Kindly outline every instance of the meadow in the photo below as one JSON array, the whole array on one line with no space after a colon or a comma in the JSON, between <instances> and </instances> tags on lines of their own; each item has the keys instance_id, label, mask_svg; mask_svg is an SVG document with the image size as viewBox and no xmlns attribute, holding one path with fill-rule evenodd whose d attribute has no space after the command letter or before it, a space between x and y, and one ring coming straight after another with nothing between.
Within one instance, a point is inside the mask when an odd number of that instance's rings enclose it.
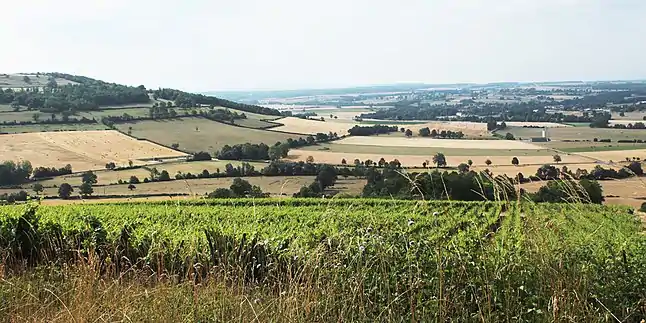
<instances>
[{"instance_id":1,"label":"meadow","mask_svg":"<svg viewBox=\"0 0 646 323\"><path fill-rule=\"evenodd\" d=\"M646 315L646 239L637 217L624 208L571 204L536 204L524 202L440 202L436 201L252 199L158 202L96 205L39 206L29 205L0 207L0 248L3 254L0 317L6 320L47 321L275 321L279 322L380 321L444 322L449 321L570 321L605 322L612 319L637 322Z\"/></svg>"},{"instance_id":2,"label":"meadow","mask_svg":"<svg viewBox=\"0 0 646 323\"><path fill-rule=\"evenodd\" d=\"M214 153L226 145L250 143L264 143L270 146L279 141L284 143L288 138L297 139L302 136L277 132L238 127L197 117L189 117L169 120L152 120L122 123L115 125L121 132L128 133L131 129L131 135L137 138L150 140L168 147L177 142L180 150L193 153L203 151Z\"/></svg>"},{"instance_id":3,"label":"meadow","mask_svg":"<svg viewBox=\"0 0 646 323\"><path fill-rule=\"evenodd\" d=\"M27 133L48 132L71 131L85 131L104 130L108 130L109 128L103 124L99 123L93 124L40 124L18 125L5 126L0 124L0 133L15 134Z\"/></svg>"},{"instance_id":4,"label":"meadow","mask_svg":"<svg viewBox=\"0 0 646 323\"><path fill-rule=\"evenodd\" d=\"M588 140L592 141L594 138L603 139L611 139L614 143L618 140L626 139L630 140L635 139L639 139L646 140L646 131L642 130L628 129L592 128L588 127L564 127L562 128L550 128L548 131L548 137L554 141L567 140ZM501 135L508 132L513 134L517 139L519 138L528 139L532 137L541 137L542 129L538 128L508 127L507 129L500 131Z\"/></svg>"}]
</instances>

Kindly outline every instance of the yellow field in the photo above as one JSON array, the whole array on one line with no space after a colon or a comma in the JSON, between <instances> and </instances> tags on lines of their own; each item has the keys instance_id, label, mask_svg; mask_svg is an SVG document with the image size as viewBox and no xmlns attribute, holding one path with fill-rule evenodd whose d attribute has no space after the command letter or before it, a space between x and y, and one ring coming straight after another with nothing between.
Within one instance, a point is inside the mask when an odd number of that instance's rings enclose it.
<instances>
[{"instance_id":1,"label":"yellow field","mask_svg":"<svg viewBox=\"0 0 646 323\"><path fill-rule=\"evenodd\" d=\"M507 126L520 127L528 126L535 127L557 128L562 128L571 127L570 125L548 122L513 122L511 121L506 123Z\"/></svg>"},{"instance_id":2,"label":"yellow field","mask_svg":"<svg viewBox=\"0 0 646 323\"><path fill-rule=\"evenodd\" d=\"M100 131L43 132L35 133L0 135L0 155L2 160L29 160L33 166L62 167L70 163L74 172L95 169L103 169L108 162L113 162L120 166L127 166L130 159L135 164L145 164L144 159L179 157L187 155L143 140L137 140L113 130Z\"/></svg>"},{"instance_id":3,"label":"yellow field","mask_svg":"<svg viewBox=\"0 0 646 323\"><path fill-rule=\"evenodd\" d=\"M478 149L533 150L542 150L545 148L529 143L520 141L500 140L477 140L455 139L436 139L417 137L412 138L383 136L368 136L366 137L348 137L334 142L334 144L357 145L382 146L405 147L427 147L448 148L471 149Z\"/></svg>"},{"instance_id":4,"label":"yellow field","mask_svg":"<svg viewBox=\"0 0 646 323\"><path fill-rule=\"evenodd\" d=\"M425 156L419 155L396 155L388 154L337 152L301 150L296 149L289 152L288 160L297 161L306 161L309 156L313 156L315 163L321 163L340 164L343 158L351 166L355 158L361 161L369 160L376 161L383 157L387 161L398 159L403 166L408 167L421 167L424 162L430 163L432 159L432 155ZM451 155L446 155L446 160L449 166L454 167L471 159L475 165L486 166L485 161L488 159L492 161L493 165L511 165L511 159L515 156L485 156L469 155L466 149L464 155L459 156ZM521 164L541 165L547 163L554 164L552 155L544 155L542 156L517 156L520 160ZM591 163L590 159L582 156L561 154L562 159L562 163Z\"/></svg>"},{"instance_id":5,"label":"yellow field","mask_svg":"<svg viewBox=\"0 0 646 323\"><path fill-rule=\"evenodd\" d=\"M349 134L346 132L355 125L355 123L347 122L321 121L310 120L293 117L287 117L273 121L277 123L283 124L283 126L272 128L271 130L294 133L305 134L310 134L335 132L340 136Z\"/></svg>"},{"instance_id":6,"label":"yellow field","mask_svg":"<svg viewBox=\"0 0 646 323\"><path fill-rule=\"evenodd\" d=\"M577 154L605 162L611 162L609 161L618 162L625 161L626 157L630 158L637 157L643 160L646 160L646 149L638 149L634 150L626 150L606 151L584 152Z\"/></svg>"}]
</instances>

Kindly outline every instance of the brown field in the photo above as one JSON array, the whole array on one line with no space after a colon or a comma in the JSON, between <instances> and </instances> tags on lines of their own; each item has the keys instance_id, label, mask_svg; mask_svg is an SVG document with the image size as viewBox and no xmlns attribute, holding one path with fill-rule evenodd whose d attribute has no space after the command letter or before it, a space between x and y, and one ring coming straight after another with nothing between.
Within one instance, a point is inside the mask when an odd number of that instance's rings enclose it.
<instances>
[{"instance_id":1,"label":"brown field","mask_svg":"<svg viewBox=\"0 0 646 323\"><path fill-rule=\"evenodd\" d=\"M625 112L623 117L617 112L612 112L611 114L612 118L611 123L612 121L623 120L636 120L642 122L643 122L643 117L645 117L646 115L646 111L635 111L633 112Z\"/></svg>"},{"instance_id":2,"label":"brown field","mask_svg":"<svg viewBox=\"0 0 646 323\"><path fill-rule=\"evenodd\" d=\"M510 127L534 126L550 128L564 128L571 127L570 125L548 122L515 122L509 121L511 122L506 122L506 125Z\"/></svg>"},{"instance_id":3,"label":"brown field","mask_svg":"<svg viewBox=\"0 0 646 323\"><path fill-rule=\"evenodd\" d=\"M382 157L388 161L398 159L403 166L408 167L421 167L422 163L432 160L433 154L423 155L398 155L388 154L344 152L297 150L289 151L288 160L299 161L306 161L308 156L312 156L316 163L340 164L343 158L348 164L352 165L355 157L362 161L368 160L377 161ZM466 163L470 158L475 165L486 165L485 162L488 159L492 161L493 165L510 165L512 157L517 156L522 164L529 164L540 165L548 163L553 163L553 155L534 156L508 155L504 156L497 156L469 155L468 150L464 150L463 155L453 155L446 153L446 159L449 166L456 166L462 163ZM582 156L561 154L562 159L562 163L590 163L591 159Z\"/></svg>"},{"instance_id":4,"label":"brown field","mask_svg":"<svg viewBox=\"0 0 646 323\"><path fill-rule=\"evenodd\" d=\"M347 131L357 123L348 122L320 121L310 120L293 117L287 117L274 121L284 125L271 129L271 130L303 134L310 134L336 132L339 136L347 135Z\"/></svg>"},{"instance_id":5,"label":"brown field","mask_svg":"<svg viewBox=\"0 0 646 323\"><path fill-rule=\"evenodd\" d=\"M598 181L602 186L604 195L616 196L621 198L628 199L646 199L646 182L644 178L633 177L619 180L610 180ZM539 188L546 184L543 182L534 182L523 184L520 186L530 192L538 191Z\"/></svg>"},{"instance_id":6,"label":"brown field","mask_svg":"<svg viewBox=\"0 0 646 323\"><path fill-rule=\"evenodd\" d=\"M624 161L626 157L630 158L634 157L638 157L643 160L646 160L646 149L637 149L633 150L628 150L608 151L604 151L586 152L578 153L579 155L591 158L605 162L609 162L612 161L617 162Z\"/></svg>"},{"instance_id":7,"label":"brown field","mask_svg":"<svg viewBox=\"0 0 646 323\"><path fill-rule=\"evenodd\" d=\"M234 178L211 178L207 179L179 180L163 182L145 183L137 184L135 190L131 191L126 187L129 185L120 185L94 186L94 195L123 195L125 196L135 194L171 194L173 193L188 194L192 196L203 196L213 191L218 188L229 188ZM314 176L278 176L274 177L251 177L243 178L252 184L260 186L263 192L269 193L273 196L290 196L299 191L301 187L309 185L315 180ZM346 179L340 178L331 190L352 194L359 194L365 184L365 179L349 178ZM45 188L44 195L49 196L57 196L57 188L53 187ZM74 187L74 191L73 195L77 195L78 191L77 187L81 184L79 180L78 183L69 183ZM0 194L5 193L9 193L17 191L16 189L0 189Z\"/></svg>"},{"instance_id":8,"label":"brown field","mask_svg":"<svg viewBox=\"0 0 646 323\"><path fill-rule=\"evenodd\" d=\"M48 132L21 134L14 134L0 135L0 154L3 160L29 160L33 166L62 167L70 163L74 171L80 171L92 169L103 169L108 162L114 162L119 166L126 166L131 159L135 164L143 164L145 159L175 157L185 156L185 154L145 141L136 140L113 130L108 131Z\"/></svg>"},{"instance_id":9,"label":"brown field","mask_svg":"<svg viewBox=\"0 0 646 323\"><path fill-rule=\"evenodd\" d=\"M626 129L592 128L586 127L568 127L564 128L552 128L548 130L548 137L554 141L561 140L593 140L594 138L603 139L610 139L614 142L621 139L646 139L646 131L642 130ZM541 137L542 129L538 128L509 127L501 132L502 133L510 132L517 138L527 139L533 137Z\"/></svg>"},{"instance_id":10,"label":"brown field","mask_svg":"<svg viewBox=\"0 0 646 323\"><path fill-rule=\"evenodd\" d=\"M170 120L148 121L143 121L128 123L124 123L116 125L120 131L127 132L132 126L132 136L137 138L146 139L168 146L179 142L179 149L191 152L205 151L213 154L225 145L243 144L248 142L257 144L264 143L271 146L279 141L284 143L288 138L297 139L301 136L276 132L238 127L225 124L197 117L189 117Z\"/></svg>"},{"instance_id":11,"label":"brown field","mask_svg":"<svg viewBox=\"0 0 646 323\"><path fill-rule=\"evenodd\" d=\"M4 126L0 124L0 133L17 134L24 133L47 132L70 131L82 131L105 130L109 130L109 128L100 122L95 124L36 124L24 125L8 126Z\"/></svg>"},{"instance_id":12,"label":"brown field","mask_svg":"<svg viewBox=\"0 0 646 323\"><path fill-rule=\"evenodd\" d=\"M435 139L418 137L412 138L385 136L372 136L360 137L358 136L345 138L334 142L335 145L359 145L380 146L403 147L420 147L471 149L483 149L526 150L542 150L542 147L529 143L521 141L497 140L477 140L455 139Z\"/></svg>"}]
</instances>

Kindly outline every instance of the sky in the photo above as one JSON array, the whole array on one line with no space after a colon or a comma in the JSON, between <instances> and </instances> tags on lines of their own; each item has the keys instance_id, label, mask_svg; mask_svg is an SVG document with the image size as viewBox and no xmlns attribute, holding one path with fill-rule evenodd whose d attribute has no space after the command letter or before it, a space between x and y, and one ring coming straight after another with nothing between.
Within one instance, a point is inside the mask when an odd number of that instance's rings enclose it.
<instances>
[{"instance_id":1,"label":"sky","mask_svg":"<svg viewBox=\"0 0 646 323\"><path fill-rule=\"evenodd\" d=\"M646 11L646 0L278 0L21 0L2 3L3 17L0 21L0 73L35 72L60 72L82 75L124 84L179 88L187 91L318 88L416 82L443 84L465 82L475 82L646 79L646 25L642 22Z\"/></svg>"}]
</instances>

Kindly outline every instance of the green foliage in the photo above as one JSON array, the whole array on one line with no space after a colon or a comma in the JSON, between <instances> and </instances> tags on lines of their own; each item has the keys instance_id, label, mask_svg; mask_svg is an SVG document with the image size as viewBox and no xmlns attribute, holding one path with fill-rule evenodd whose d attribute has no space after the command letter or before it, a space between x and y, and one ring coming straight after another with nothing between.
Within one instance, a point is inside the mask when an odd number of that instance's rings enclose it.
<instances>
[{"instance_id":1,"label":"green foliage","mask_svg":"<svg viewBox=\"0 0 646 323\"><path fill-rule=\"evenodd\" d=\"M94 172L90 171L87 171L83 173L81 177L82 181L82 183L86 183L95 184L97 183L97 176Z\"/></svg>"},{"instance_id":2,"label":"green foliage","mask_svg":"<svg viewBox=\"0 0 646 323\"><path fill-rule=\"evenodd\" d=\"M29 320L36 313L45 313L38 321L48 321L66 314L61 302L78 318L79 313L93 312L82 321L93 321L101 315L108 315L114 320L149 321L180 320L210 321L214 316L224 321L281 321L281 315L289 315L288 321L319 322L337 321L496 322L516 321L523 322L567 321L607 322L612 312L621 321L641 320L646 287L646 240L635 217L624 208L590 205L542 204L507 202L439 202L435 201L262 199L258 200L225 199L204 201L131 203L104 205L29 206L4 206L0 218L0 247L4 251L3 266L12 274L0 288L7 299L4 310ZM79 302L78 294L99 300L94 304ZM77 267L83 280L70 281ZM164 311L156 314L148 308L153 305ZM18 276L30 283L16 286ZM52 264L50 273L43 268L28 269ZM54 292L36 292L45 287Z\"/></svg>"},{"instance_id":3,"label":"green foliage","mask_svg":"<svg viewBox=\"0 0 646 323\"><path fill-rule=\"evenodd\" d=\"M540 202L561 203L565 202L570 203L590 203L601 204L604 200L602 189L596 180L581 179L579 182L572 180L553 180L548 182L545 186L541 187L537 193L533 194L532 199L536 202Z\"/></svg>"},{"instance_id":4,"label":"green foliage","mask_svg":"<svg viewBox=\"0 0 646 323\"><path fill-rule=\"evenodd\" d=\"M446 160L446 158L444 154L440 152L438 152L433 156L432 161L437 167L443 167L447 165Z\"/></svg>"},{"instance_id":5,"label":"green foliage","mask_svg":"<svg viewBox=\"0 0 646 323\"><path fill-rule=\"evenodd\" d=\"M80 185L79 190L79 192L84 196L90 196L94 191L92 185L92 183L88 182L84 182Z\"/></svg>"},{"instance_id":6,"label":"green foliage","mask_svg":"<svg viewBox=\"0 0 646 323\"><path fill-rule=\"evenodd\" d=\"M58 193L59 197L63 199L68 199L73 191L73 189L71 185L67 183L63 183L59 186Z\"/></svg>"}]
</instances>

